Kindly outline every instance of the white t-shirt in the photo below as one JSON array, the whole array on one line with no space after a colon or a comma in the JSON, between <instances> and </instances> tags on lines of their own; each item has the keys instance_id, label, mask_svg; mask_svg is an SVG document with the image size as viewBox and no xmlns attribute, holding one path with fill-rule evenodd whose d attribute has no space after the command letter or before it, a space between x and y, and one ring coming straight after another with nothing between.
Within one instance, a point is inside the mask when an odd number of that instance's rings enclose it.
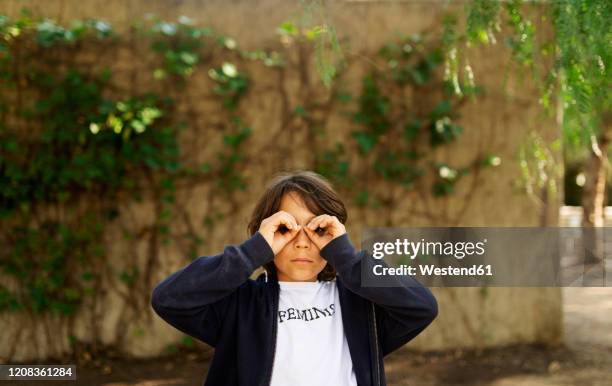
<instances>
[{"instance_id":1,"label":"white t-shirt","mask_svg":"<svg viewBox=\"0 0 612 386\"><path fill-rule=\"evenodd\" d=\"M357 383L347 342L344 332L336 281L303 282L279 282L280 288L277 339L271 382L270 386L356 386Z\"/></svg>"}]
</instances>

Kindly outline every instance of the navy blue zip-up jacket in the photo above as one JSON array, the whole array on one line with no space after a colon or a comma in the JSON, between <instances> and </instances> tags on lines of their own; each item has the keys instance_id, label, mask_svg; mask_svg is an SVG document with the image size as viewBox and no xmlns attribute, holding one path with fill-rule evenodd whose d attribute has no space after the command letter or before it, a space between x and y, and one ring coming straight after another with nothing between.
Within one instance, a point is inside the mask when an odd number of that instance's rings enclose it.
<instances>
[{"instance_id":1,"label":"navy blue zip-up jacket","mask_svg":"<svg viewBox=\"0 0 612 386\"><path fill-rule=\"evenodd\" d=\"M152 307L160 317L176 328L214 347L215 351L204 386L269 386L273 366L276 340L279 287L276 274L260 275L255 281L249 278L256 268L274 259L273 251L262 235L258 232L240 245L226 245L222 254L200 257L171 275L156 286L152 295ZM320 250L320 255L336 269L338 289L344 329L358 386L386 386L383 357L402 346L423 331L437 316L437 302L431 291L409 276L397 276L397 287L361 287L361 265L366 264L370 270L374 265L386 263L368 257L366 251L356 251L346 233L333 239Z\"/></svg>"}]
</instances>

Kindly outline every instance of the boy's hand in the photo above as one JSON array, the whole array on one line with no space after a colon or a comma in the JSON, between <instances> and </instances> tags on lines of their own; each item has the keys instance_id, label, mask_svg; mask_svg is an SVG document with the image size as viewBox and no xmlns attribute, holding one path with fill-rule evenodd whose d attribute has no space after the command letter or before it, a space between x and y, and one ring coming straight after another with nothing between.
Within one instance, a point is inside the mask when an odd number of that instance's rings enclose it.
<instances>
[{"instance_id":1,"label":"boy's hand","mask_svg":"<svg viewBox=\"0 0 612 386\"><path fill-rule=\"evenodd\" d=\"M275 256L283 249L285 245L295 237L300 232L300 227L293 216L289 213L285 211L279 211L262 221L258 230L260 233L268 243L273 251Z\"/></svg>"},{"instance_id":2,"label":"boy's hand","mask_svg":"<svg viewBox=\"0 0 612 386\"><path fill-rule=\"evenodd\" d=\"M332 240L346 233L345 226L340 222L336 216L332 216L325 214L316 217L311 220L308 225L304 227L306 233L311 240L320 250Z\"/></svg>"}]
</instances>

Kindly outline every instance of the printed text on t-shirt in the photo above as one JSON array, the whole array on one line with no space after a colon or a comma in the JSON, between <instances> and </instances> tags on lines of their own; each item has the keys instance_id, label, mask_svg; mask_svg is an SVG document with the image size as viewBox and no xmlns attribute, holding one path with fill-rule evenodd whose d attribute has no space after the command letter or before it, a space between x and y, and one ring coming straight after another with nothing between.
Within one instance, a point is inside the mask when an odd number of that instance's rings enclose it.
<instances>
[{"instance_id":1,"label":"printed text on t-shirt","mask_svg":"<svg viewBox=\"0 0 612 386\"><path fill-rule=\"evenodd\" d=\"M310 307L312 308L302 309L302 310L290 307L285 310L279 310L278 312L279 324L289 320L302 320L307 322L318 319L322 317L330 317L334 314L335 308L335 304L332 303L328 306L324 308Z\"/></svg>"}]
</instances>

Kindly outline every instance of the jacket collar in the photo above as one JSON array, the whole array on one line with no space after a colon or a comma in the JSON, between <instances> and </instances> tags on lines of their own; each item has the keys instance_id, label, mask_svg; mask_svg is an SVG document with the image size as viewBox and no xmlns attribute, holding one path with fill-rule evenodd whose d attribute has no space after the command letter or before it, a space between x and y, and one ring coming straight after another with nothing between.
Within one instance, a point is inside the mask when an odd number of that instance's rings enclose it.
<instances>
[{"instance_id":1,"label":"jacket collar","mask_svg":"<svg viewBox=\"0 0 612 386\"><path fill-rule=\"evenodd\" d=\"M265 270L260 274L258 276L256 280L256 281L261 283L268 282L278 282L278 279L277 274L275 269L272 270L272 272L267 272L269 271Z\"/></svg>"}]
</instances>

